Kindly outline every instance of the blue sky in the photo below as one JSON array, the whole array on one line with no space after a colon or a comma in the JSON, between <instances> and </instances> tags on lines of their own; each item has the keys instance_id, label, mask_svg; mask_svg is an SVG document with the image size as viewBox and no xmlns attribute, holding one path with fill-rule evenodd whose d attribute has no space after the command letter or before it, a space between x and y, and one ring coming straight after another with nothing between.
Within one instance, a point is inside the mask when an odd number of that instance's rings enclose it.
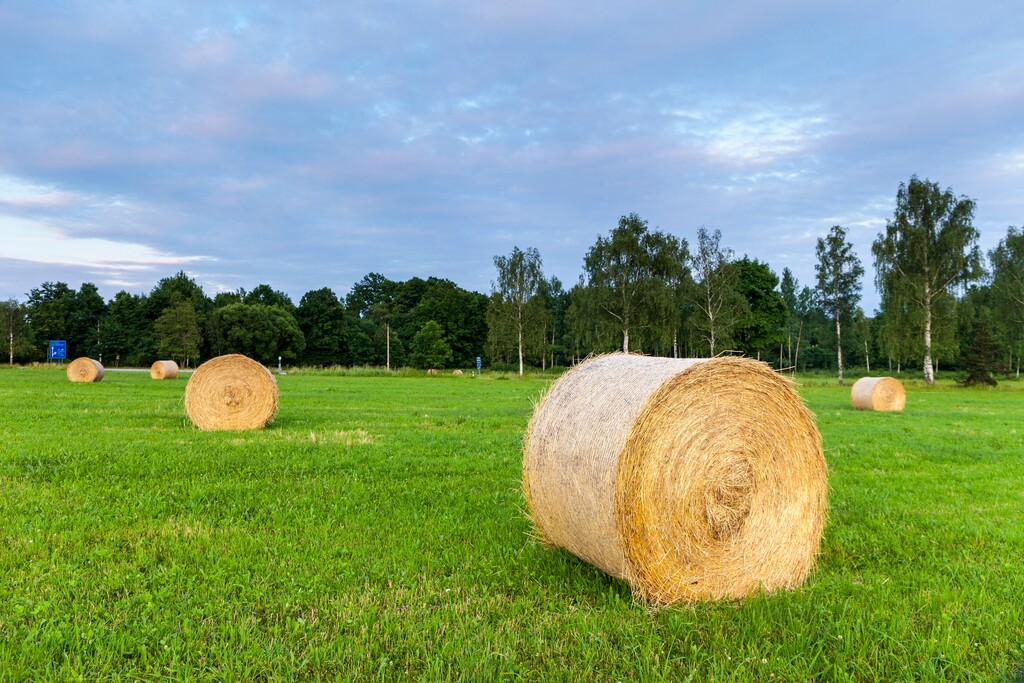
<instances>
[{"instance_id":1,"label":"blue sky","mask_svg":"<svg viewBox=\"0 0 1024 683\"><path fill-rule=\"evenodd\" d=\"M494 276L492 258L517 246L539 248L546 273L573 285L589 247L629 212L692 243L698 226L722 230L723 244L813 284L814 242L836 223L846 226L867 271L863 305L869 313L877 306L870 244L892 214L897 187L914 173L977 200L976 223L986 252L1024 219L1024 9L997 2L665 2L418 0L362 2L137 2L10 0L0 3L0 298L18 298L44 281L94 282L108 299L120 289L141 293L181 269L192 275L209 294L267 283L299 300L304 292L326 286L341 294L371 270L397 280L434 275L486 293Z\"/></svg>"}]
</instances>

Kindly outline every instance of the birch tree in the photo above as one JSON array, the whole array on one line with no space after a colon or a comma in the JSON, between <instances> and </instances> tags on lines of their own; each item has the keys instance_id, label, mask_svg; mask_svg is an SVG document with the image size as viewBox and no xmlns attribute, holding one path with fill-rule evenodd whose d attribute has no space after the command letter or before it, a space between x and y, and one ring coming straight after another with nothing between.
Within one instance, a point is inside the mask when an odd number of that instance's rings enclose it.
<instances>
[{"instance_id":1,"label":"birch tree","mask_svg":"<svg viewBox=\"0 0 1024 683\"><path fill-rule=\"evenodd\" d=\"M846 237L846 230L838 225L833 225L827 237L817 239L816 251L817 261L815 268L817 279L817 297L820 304L835 325L837 353L838 385L843 386L842 320L851 318L861 295L861 279L865 273L860 261Z\"/></svg>"},{"instance_id":2,"label":"birch tree","mask_svg":"<svg viewBox=\"0 0 1024 683\"><path fill-rule=\"evenodd\" d=\"M1016 349L1016 369L1019 377L1021 352L1024 348L1024 230L1010 226L1007 235L989 255L992 271L992 283L993 305L1008 333L1011 349ZM1013 357L1009 363L1013 366Z\"/></svg>"},{"instance_id":3,"label":"birch tree","mask_svg":"<svg viewBox=\"0 0 1024 683\"><path fill-rule=\"evenodd\" d=\"M732 342L731 332L745 311L746 303L738 291L739 269L732 260L733 250L721 247L721 230L710 233L703 226L698 229L696 249L688 261L695 284L690 297L695 310L694 323L709 348L710 356L715 356L717 349Z\"/></svg>"},{"instance_id":4,"label":"birch tree","mask_svg":"<svg viewBox=\"0 0 1024 683\"><path fill-rule=\"evenodd\" d=\"M630 352L630 335L654 325L671 324L671 317L667 312L673 301L669 289L685 267L687 255L687 243L659 230L650 231L647 222L634 213L620 218L618 225L607 238L601 236L585 256L584 269L587 276L587 284L594 303L602 314L612 320L621 333L623 353Z\"/></svg>"},{"instance_id":5,"label":"birch tree","mask_svg":"<svg viewBox=\"0 0 1024 683\"><path fill-rule=\"evenodd\" d=\"M900 184L893 218L887 224L885 232L879 234L872 247L876 269L876 284L881 292L898 290L900 295L921 313L921 337L924 351L923 370L925 382L931 386L934 382L932 329L935 307L943 296L980 277L981 272L978 232L973 226L974 202L965 196L955 197L951 189L940 190L937 184L913 176L907 184Z\"/></svg>"},{"instance_id":6,"label":"birch tree","mask_svg":"<svg viewBox=\"0 0 1024 683\"><path fill-rule=\"evenodd\" d=\"M545 311L543 297L539 295L543 283L542 262L538 249L530 247L524 251L515 246L509 256L494 256L494 264L498 272L498 278L492 285L492 300L489 310L489 334L492 338L492 346L499 346L502 340L511 339L517 351L519 376L524 375L524 356L526 347L542 345Z\"/></svg>"}]
</instances>

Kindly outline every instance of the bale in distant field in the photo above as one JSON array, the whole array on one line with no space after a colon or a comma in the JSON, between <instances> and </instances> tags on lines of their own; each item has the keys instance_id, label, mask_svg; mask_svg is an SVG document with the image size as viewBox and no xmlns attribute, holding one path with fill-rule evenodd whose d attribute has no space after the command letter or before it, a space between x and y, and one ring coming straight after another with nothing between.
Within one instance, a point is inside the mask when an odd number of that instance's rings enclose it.
<instances>
[{"instance_id":1,"label":"bale in distant field","mask_svg":"<svg viewBox=\"0 0 1024 683\"><path fill-rule=\"evenodd\" d=\"M430 375L437 375L437 370L433 368L431 368L427 370L427 374Z\"/></svg>"},{"instance_id":2,"label":"bale in distant field","mask_svg":"<svg viewBox=\"0 0 1024 683\"><path fill-rule=\"evenodd\" d=\"M277 408L278 392L276 381L270 371L259 363L243 355L231 354L214 358L202 364L192 374L185 389L185 405L188 416L200 430L241 430L263 428L273 417Z\"/></svg>"},{"instance_id":3,"label":"bale in distant field","mask_svg":"<svg viewBox=\"0 0 1024 683\"><path fill-rule=\"evenodd\" d=\"M455 376L459 376L463 375L463 371L459 369L455 369L457 370L453 370L452 375Z\"/></svg>"},{"instance_id":4,"label":"bale in distant field","mask_svg":"<svg viewBox=\"0 0 1024 683\"><path fill-rule=\"evenodd\" d=\"M151 378L156 380L175 379L178 377L179 368L176 362L172 360L157 360L151 367L150 372Z\"/></svg>"},{"instance_id":5,"label":"bale in distant field","mask_svg":"<svg viewBox=\"0 0 1024 683\"><path fill-rule=\"evenodd\" d=\"M69 380L73 382L97 382L102 380L104 373L104 367L97 361L87 357L79 357L69 364L66 371Z\"/></svg>"},{"instance_id":6,"label":"bale in distant field","mask_svg":"<svg viewBox=\"0 0 1024 683\"><path fill-rule=\"evenodd\" d=\"M742 597L756 591L799 586L810 572L818 550L825 517L827 493L826 464L814 419L792 388L791 383L760 362L745 358L671 359L615 354L587 360L562 376L536 408L525 440L523 489L535 526L546 543L564 548L610 574L628 581L640 597L655 604Z\"/></svg>"},{"instance_id":7,"label":"bale in distant field","mask_svg":"<svg viewBox=\"0 0 1024 683\"><path fill-rule=\"evenodd\" d=\"M902 411L905 406L906 400L905 390L899 381L891 377L864 377L857 380L854 384L851 391L851 402L854 407L861 410L886 411Z\"/></svg>"}]
</instances>

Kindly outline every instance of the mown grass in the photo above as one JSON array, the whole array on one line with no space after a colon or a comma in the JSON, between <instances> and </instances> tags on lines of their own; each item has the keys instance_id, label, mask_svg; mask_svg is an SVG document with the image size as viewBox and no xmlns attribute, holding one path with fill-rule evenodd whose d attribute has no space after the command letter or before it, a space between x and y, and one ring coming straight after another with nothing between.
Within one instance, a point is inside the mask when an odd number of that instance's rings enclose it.
<instances>
[{"instance_id":1,"label":"mown grass","mask_svg":"<svg viewBox=\"0 0 1024 683\"><path fill-rule=\"evenodd\" d=\"M533 403L550 379L497 381L464 377L290 375L278 378L282 398L275 423L256 433L205 433L194 430L183 413L183 381L152 382L146 374L110 373L98 384L70 384L59 370L0 370L0 680L393 680L397 679L759 681L1024 680L1024 391L910 387L905 414L866 414L849 408L849 389L815 384L800 391L818 418L830 467L830 516L817 569L803 589L724 604L655 610L633 601L628 587L562 551L547 550L532 540L519 489L522 437Z\"/></svg>"}]
</instances>

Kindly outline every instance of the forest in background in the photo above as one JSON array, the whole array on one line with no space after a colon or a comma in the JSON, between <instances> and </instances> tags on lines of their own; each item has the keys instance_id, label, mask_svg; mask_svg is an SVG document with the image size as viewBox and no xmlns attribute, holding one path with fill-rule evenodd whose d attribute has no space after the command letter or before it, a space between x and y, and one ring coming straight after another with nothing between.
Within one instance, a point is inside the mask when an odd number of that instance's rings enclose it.
<instances>
[{"instance_id":1,"label":"forest in background","mask_svg":"<svg viewBox=\"0 0 1024 683\"><path fill-rule=\"evenodd\" d=\"M306 292L297 303L268 284L210 296L184 271L160 280L147 295L121 291L106 301L92 282L74 289L62 282L44 282L20 300L0 301L0 327L10 364L45 361L49 340L66 339L68 357L90 356L111 367L148 365L158 358L173 358L186 368L223 353L243 353L264 363L313 366L474 367L478 355L488 367L523 371L527 367L566 366L590 354L621 350L660 356L703 357L729 352L759 358L780 369L837 369L841 381L844 366L893 372L923 368L926 382L931 368L1018 375L1024 347L1024 232L1012 226L988 255L979 252L973 201L915 177L899 187L894 214L871 247L881 308L869 317L859 305L865 272L842 226L835 225L816 245L816 282L799 283L787 267L779 274L749 254L738 258L722 241L721 232L700 228L693 243L649 226L638 214L626 215L587 251L579 280L568 287L555 277L545 277L540 252L531 246L494 257L495 277L489 295L466 290L448 280L435 277L395 281L371 271L342 295L327 287Z\"/></svg>"}]
</instances>

